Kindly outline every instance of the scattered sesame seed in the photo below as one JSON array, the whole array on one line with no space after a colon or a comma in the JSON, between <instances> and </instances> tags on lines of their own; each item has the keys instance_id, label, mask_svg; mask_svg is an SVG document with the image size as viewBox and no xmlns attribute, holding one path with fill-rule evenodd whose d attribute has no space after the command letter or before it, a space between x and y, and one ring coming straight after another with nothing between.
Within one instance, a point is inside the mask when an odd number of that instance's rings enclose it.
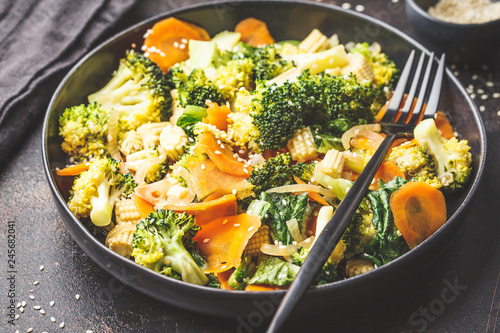
<instances>
[{"instance_id":1,"label":"scattered sesame seed","mask_svg":"<svg viewBox=\"0 0 500 333\"><path fill-rule=\"evenodd\" d=\"M76 300L79 300L80 299L80 295L78 294L75 295Z\"/></svg>"},{"instance_id":2,"label":"scattered sesame seed","mask_svg":"<svg viewBox=\"0 0 500 333\"><path fill-rule=\"evenodd\" d=\"M27 331L27 333L29 333L33 332L33 328L28 328Z\"/></svg>"},{"instance_id":3,"label":"scattered sesame seed","mask_svg":"<svg viewBox=\"0 0 500 333\"><path fill-rule=\"evenodd\" d=\"M203 240L204 243L208 243L210 240L211 239L207 238Z\"/></svg>"},{"instance_id":4,"label":"scattered sesame seed","mask_svg":"<svg viewBox=\"0 0 500 333\"><path fill-rule=\"evenodd\" d=\"M473 74L471 78L472 80L476 80L480 77L476 74L475 74L474 75Z\"/></svg>"},{"instance_id":5,"label":"scattered sesame seed","mask_svg":"<svg viewBox=\"0 0 500 333\"><path fill-rule=\"evenodd\" d=\"M351 4L349 3L343 3L342 6L343 9L348 9L346 10L351 9Z\"/></svg>"},{"instance_id":6,"label":"scattered sesame seed","mask_svg":"<svg viewBox=\"0 0 500 333\"><path fill-rule=\"evenodd\" d=\"M179 47L179 43L175 41L173 44L174 47L177 48Z\"/></svg>"},{"instance_id":7,"label":"scattered sesame seed","mask_svg":"<svg viewBox=\"0 0 500 333\"><path fill-rule=\"evenodd\" d=\"M44 267L42 264L39 269L41 271L45 270L44 269Z\"/></svg>"},{"instance_id":8,"label":"scattered sesame seed","mask_svg":"<svg viewBox=\"0 0 500 333\"><path fill-rule=\"evenodd\" d=\"M53 317L51 317L50 319L54 324L56 321L57 320Z\"/></svg>"},{"instance_id":9,"label":"scattered sesame seed","mask_svg":"<svg viewBox=\"0 0 500 333\"><path fill-rule=\"evenodd\" d=\"M233 195L236 195L237 191L236 189L233 189L232 192Z\"/></svg>"},{"instance_id":10,"label":"scattered sesame seed","mask_svg":"<svg viewBox=\"0 0 500 333\"><path fill-rule=\"evenodd\" d=\"M248 232L252 231L254 229L253 225L252 227L249 227Z\"/></svg>"},{"instance_id":11,"label":"scattered sesame seed","mask_svg":"<svg viewBox=\"0 0 500 333\"><path fill-rule=\"evenodd\" d=\"M477 88L477 93L480 94L484 94L485 92L483 89L479 88L478 90Z\"/></svg>"},{"instance_id":12,"label":"scattered sesame seed","mask_svg":"<svg viewBox=\"0 0 500 333\"><path fill-rule=\"evenodd\" d=\"M21 307L21 303L17 303L16 308L20 308Z\"/></svg>"},{"instance_id":13,"label":"scattered sesame seed","mask_svg":"<svg viewBox=\"0 0 500 333\"><path fill-rule=\"evenodd\" d=\"M56 303L54 301L50 301L50 304L49 302L50 307L54 307L52 306Z\"/></svg>"},{"instance_id":14,"label":"scattered sesame seed","mask_svg":"<svg viewBox=\"0 0 500 333\"><path fill-rule=\"evenodd\" d=\"M475 99L476 95L477 94L472 93L471 95L470 93L470 97L473 99Z\"/></svg>"},{"instance_id":15,"label":"scattered sesame seed","mask_svg":"<svg viewBox=\"0 0 500 333\"><path fill-rule=\"evenodd\" d=\"M40 310L42 308L38 305L37 305L33 307L35 311L36 310Z\"/></svg>"},{"instance_id":16,"label":"scattered sesame seed","mask_svg":"<svg viewBox=\"0 0 500 333\"><path fill-rule=\"evenodd\" d=\"M86 330L86 333L94 333L94 331L90 330Z\"/></svg>"},{"instance_id":17,"label":"scattered sesame seed","mask_svg":"<svg viewBox=\"0 0 500 333\"><path fill-rule=\"evenodd\" d=\"M458 71L454 71L453 73L456 77L457 75L458 77L459 73Z\"/></svg>"},{"instance_id":18,"label":"scattered sesame seed","mask_svg":"<svg viewBox=\"0 0 500 333\"><path fill-rule=\"evenodd\" d=\"M483 94L482 96L481 94L481 99L484 100L485 100L489 97L488 96L487 94Z\"/></svg>"},{"instance_id":19,"label":"scattered sesame seed","mask_svg":"<svg viewBox=\"0 0 500 333\"><path fill-rule=\"evenodd\" d=\"M33 293L33 290L28 290L32 293Z\"/></svg>"},{"instance_id":20,"label":"scattered sesame seed","mask_svg":"<svg viewBox=\"0 0 500 333\"><path fill-rule=\"evenodd\" d=\"M180 49L184 49L186 46L186 44L180 44L179 47Z\"/></svg>"},{"instance_id":21,"label":"scattered sesame seed","mask_svg":"<svg viewBox=\"0 0 500 333\"><path fill-rule=\"evenodd\" d=\"M26 301L22 301L21 306L24 307L26 306L27 302Z\"/></svg>"},{"instance_id":22,"label":"scattered sesame seed","mask_svg":"<svg viewBox=\"0 0 500 333\"><path fill-rule=\"evenodd\" d=\"M239 222L238 224L234 224L234 227L239 227L240 226Z\"/></svg>"},{"instance_id":23,"label":"scattered sesame seed","mask_svg":"<svg viewBox=\"0 0 500 333\"><path fill-rule=\"evenodd\" d=\"M45 310L41 309L40 312L40 314L45 315Z\"/></svg>"},{"instance_id":24,"label":"scattered sesame seed","mask_svg":"<svg viewBox=\"0 0 500 333\"><path fill-rule=\"evenodd\" d=\"M495 98L500 98L500 93L498 92L494 92L496 93L493 93L492 97Z\"/></svg>"},{"instance_id":25,"label":"scattered sesame seed","mask_svg":"<svg viewBox=\"0 0 500 333\"><path fill-rule=\"evenodd\" d=\"M61 322L59 326L60 328L64 328L65 324L64 322Z\"/></svg>"},{"instance_id":26,"label":"scattered sesame seed","mask_svg":"<svg viewBox=\"0 0 500 333\"><path fill-rule=\"evenodd\" d=\"M454 70L457 68L456 64L451 64L450 67L453 71Z\"/></svg>"},{"instance_id":27,"label":"scattered sesame seed","mask_svg":"<svg viewBox=\"0 0 500 333\"><path fill-rule=\"evenodd\" d=\"M356 5L355 10L359 12L363 12L365 9L366 8L362 5Z\"/></svg>"},{"instance_id":28,"label":"scattered sesame seed","mask_svg":"<svg viewBox=\"0 0 500 333\"><path fill-rule=\"evenodd\" d=\"M204 164L202 164L201 169L204 170L206 169L204 168L206 168Z\"/></svg>"},{"instance_id":29,"label":"scattered sesame seed","mask_svg":"<svg viewBox=\"0 0 500 333\"><path fill-rule=\"evenodd\" d=\"M228 219L225 219L223 222L223 224L226 224L228 221Z\"/></svg>"},{"instance_id":30,"label":"scattered sesame seed","mask_svg":"<svg viewBox=\"0 0 500 333\"><path fill-rule=\"evenodd\" d=\"M15 315L15 320L18 320L20 317L20 315L18 314Z\"/></svg>"},{"instance_id":31,"label":"scattered sesame seed","mask_svg":"<svg viewBox=\"0 0 500 333\"><path fill-rule=\"evenodd\" d=\"M490 81L487 81L486 84L487 87L493 87L494 85L494 83Z\"/></svg>"},{"instance_id":32,"label":"scattered sesame seed","mask_svg":"<svg viewBox=\"0 0 500 333\"><path fill-rule=\"evenodd\" d=\"M18 310L22 313L24 313L24 307L22 307Z\"/></svg>"},{"instance_id":33,"label":"scattered sesame seed","mask_svg":"<svg viewBox=\"0 0 500 333\"><path fill-rule=\"evenodd\" d=\"M215 154L221 154L221 152L217 150L216 149Z\"/></svg>"},{"instance_id":34,"label":"scattered sesame seed","mask_svg":"<svg viewBox=\"0 0 500 333\"><path fill-rule=\"evenodd\" d=\"M39 284L39 281L36 281L33 283L35 286Z\"/></svg>"},{"instance_id":35,"label":"scattered sesame seed","mask_svg":"<svg viewBox=\"0 0 500 333\"><path fill-rule=\"evenodd\" d=\"M310 242L310 238L306 238L308 239L304 240L305 243L309 243Z\"/></svg>"},{"instance_id":36,"label":"scattered sesame seed","mask_svg":"<svg viewBox=\"0 0 500 333\"><path fill-rule=\"evenodd\" d=\"M393 3L398 3L400 1L398 0L392 0Z\"/></svg>"},{"instance_id":37,"label":"scattered sesame seed","mask_svg":"<svg viewBox=\"0 0 500 333\"><path fill-rule=\"evenodd\" d=\"M32 295L29 295L29 297L32 301L33 300L36 298Z\"/></svg>"},{"instance_id":38,"label":"scattered sesame seed","mask_svg":"<svg viewBox=\"0 0 500 333\"><path fill-rule=\"evenodd\" d=\"M500 109L498 112L497 110L497 115L500 116Z\"/></svg>"},{"instance_id":39,"label":"scattered sesame seed","mask_svg":"<svg viewBox=\"0 0 500 333\"><path fill-rule=\"evenodd\" d=\"M247 169L244 168L243 171L248 174L249 173Z\"/></svg>"},{"instance_id":40,"label":"scattered sesame seed","mask_svg":"<svg viewBox=\"0 0 500 333\"><path fill-rule=\"evenodd\" d=\"M480 111L483 112L486 110L485 106L481 105L479 108Z\"/></svg>"}]
</instances>

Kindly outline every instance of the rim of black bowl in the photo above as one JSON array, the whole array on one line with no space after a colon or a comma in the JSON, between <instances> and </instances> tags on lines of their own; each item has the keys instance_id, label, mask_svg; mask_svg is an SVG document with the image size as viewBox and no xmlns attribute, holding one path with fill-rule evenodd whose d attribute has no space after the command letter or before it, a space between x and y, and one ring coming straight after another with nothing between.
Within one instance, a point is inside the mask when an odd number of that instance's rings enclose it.
<instances>
[{"instance_id":1,"label":"rim of black bowl","mask_svg":"<svg viewBox=\"0 0 500 333\"><path fill-rule=\"evenodd\" d=\"M436 23L440 24L454 28L464 28L462 29L471 28L477 28L488 27L500 23L500 18L493 20L481 23L470 23L466 24L450 22L439 19L431 15L413 0L406 0L406 3L412 6L413 10L423 17L427 19Z\"/></svg>"},{"instance_id":2,"label":"rim of black bowl","mask_svg":"<svg viewBox=\"0 0 500 333\"><path fill-rule=\"evenodd\" d=\"M43 123L42 148L44 170L50 186L57 200L79 230L97 246L107 253L112 259L120 262L124 265L131 265L156 278L164 278L166 282L185 287L188 286L206 295L222 293L254 301L256 295L283 294L286 290L254 292L247 292L219 289L191 284L164 276L142 266L112 251L102 243L97 240L73 214L68 207L55 183L52 173L49 167L47 144L48 134L48 123L51 110L57 97L68 80L79 66L103 47L139 27L150 25L158 20L197 9L219 5L239 3L257 3L268 4L291 3L286 0L257 0L235 1L228 0L220 2L211 2L189 6L159 14L133 25L98 45L77 62L65 76L54 93L49 104ZM313 287L306 293L310 295L320 293L325 289L333 289L360 283L377 276L383 275L387 270L396 270L406 258L416 256L423 251L432 243L439 242L451 225L455 223L476 192L483 174L486 155L486 133L479 112L461 84L448 68L446 69L447 79L452 81L457 87L466 100L478 125L480 140L480 150L477 154L481 156L476 176L471 182L469 192L455 212L448 220L446 224L420 245L385 265L366 273L352 278L337 281L327 284ZM357 17L380 26L390 31L419 49L423 52L431 54L426 48L403 32L375 18L362 13L346 10L334 5L301 1L293 1L293 3L313 7L319 7ZM178 307L187 308L180 303Z\"/></svg>"}]
</instances>

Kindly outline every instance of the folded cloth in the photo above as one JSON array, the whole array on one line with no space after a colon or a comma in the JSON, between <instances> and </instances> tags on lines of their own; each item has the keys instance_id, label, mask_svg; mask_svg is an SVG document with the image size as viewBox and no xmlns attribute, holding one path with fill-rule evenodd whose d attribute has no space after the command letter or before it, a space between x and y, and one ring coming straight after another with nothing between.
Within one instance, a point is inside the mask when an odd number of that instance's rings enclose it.
<instances>
[{"instance_id":1,"label":"folded cloth","mask_svg":"<svg viewBox=\"0 0 500 333\"><path fill-rule=\"evenodd\" d=\"M0 170L28 130L36 122L40 120L57 85L63 74L99 41L118 19L139 0L92 0L78 1L56 0L1 0L0 5L0 150Z\"/></svg>"}]
</instances>

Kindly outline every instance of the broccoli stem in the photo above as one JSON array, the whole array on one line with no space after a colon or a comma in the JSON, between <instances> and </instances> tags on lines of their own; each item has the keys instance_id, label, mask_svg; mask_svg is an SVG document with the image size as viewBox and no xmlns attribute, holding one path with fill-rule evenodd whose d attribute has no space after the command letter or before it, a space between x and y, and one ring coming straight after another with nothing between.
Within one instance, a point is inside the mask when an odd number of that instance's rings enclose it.
<instances>
[{"instance_id":1,"label":"broccoli stem","mask_svg":"<svg viewBox=\"0 0 500 333\"><path fill-rule=\"evenodd\" d=\"M98 193L98 197L92 197L91 200L92 209L90 213L90 217L92 221L95 225L100 227L109 225L111 221L113 208L113 204L111 204L109 196L110 186L108 182L104 181L99 185L97 189Z\"/></svg>"}]
</instances>

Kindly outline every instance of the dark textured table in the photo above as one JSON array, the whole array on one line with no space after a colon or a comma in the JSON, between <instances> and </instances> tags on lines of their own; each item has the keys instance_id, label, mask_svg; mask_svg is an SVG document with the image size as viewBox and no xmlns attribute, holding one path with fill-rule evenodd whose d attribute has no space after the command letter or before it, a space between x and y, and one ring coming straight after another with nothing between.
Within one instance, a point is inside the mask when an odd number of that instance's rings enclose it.
<instances>
[{"instance_id":1,"label":"dark textured table","mask_svg":"<svg viewBox=\"0 0 500 333\"><path fill-rule=\"evenodd\" d=\"M74 332L250 332L237 321L202 316L165 305L121 284L97 265L81 251L64 227L56 211L42 167L40 121L32 130L8 164L1 168L0 181L0 223L1 233L0 248L1 306L0 332L31 332ZM341 316L335 313L321 314L314 318L302 318L294 322L292 331L385 332L492 332L499 329L500 293L497 289L500 277L499 213L500 191L500 178L498 174L500 155L498 134L500 130L500 64L498 56L496 62L451 66L464 86L468 87L481 111L488 137L488 155L484 180L476 196L466 223L444 254L428 269L423 272L421 280L408 286L408 292L403 292L390 300L381 299L362 310L355 309ZM395 0L350 1L352 10L363 11L411 34L404 15L403 4ZM155 14L201 1L171 0L160 2L145 0L117 24L112 33ZM14 320L15 326L8 323L10 310L8 289L14 287L16 303L26 302L22 313L19 307L12 311L19 317ZM16 262L9 262L9 245L12 241L15 234ZM46 94L52 95L57 81L46 87ZM14 264L14 273L9 273L9 264ZM344 1L329 1L336 5L342 5Z\"/></svg>"}]
</instances>

